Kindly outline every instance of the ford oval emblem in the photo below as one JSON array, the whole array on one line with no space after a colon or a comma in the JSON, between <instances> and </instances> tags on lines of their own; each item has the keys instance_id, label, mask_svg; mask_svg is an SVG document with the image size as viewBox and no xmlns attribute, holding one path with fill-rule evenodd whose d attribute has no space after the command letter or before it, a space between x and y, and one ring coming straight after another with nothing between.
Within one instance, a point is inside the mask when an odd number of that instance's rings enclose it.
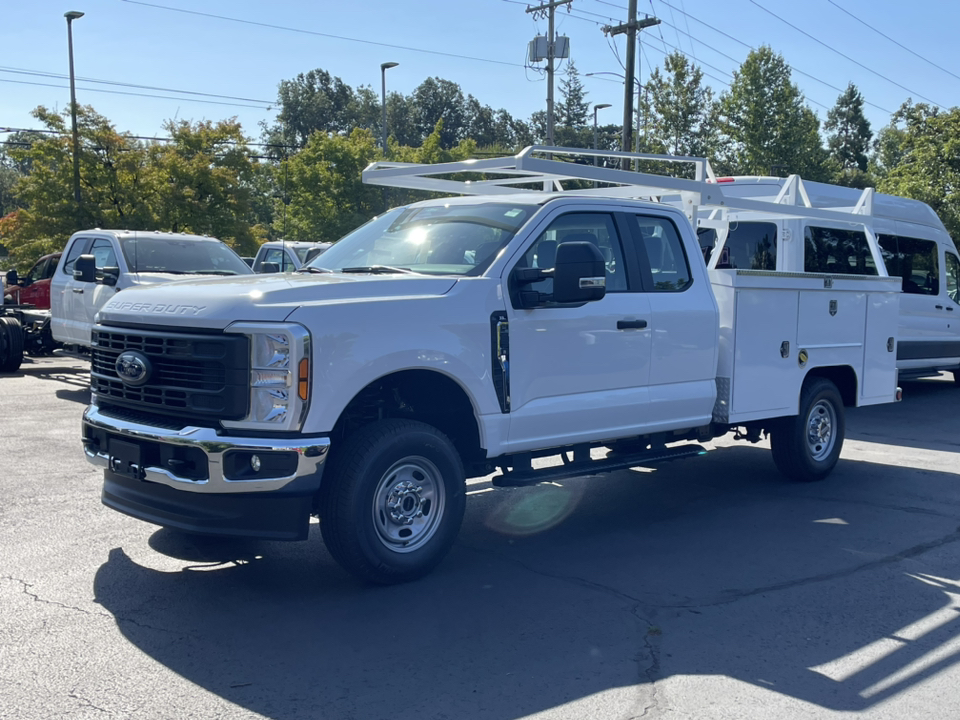
<instances>
[{"instance_id":1,"label":"ford oval emblem","mask_svg":"<svg viewBox=\"0 0 960 720\"><path fill-rule=\"evenodd\" d=\"M120 380L126 385L138 387L146 383L150 377L151 371L151 365L147 357L141 353L134 351L125 351L118 356L115 365L116 372Z\"/></svg>"}]
</instances>

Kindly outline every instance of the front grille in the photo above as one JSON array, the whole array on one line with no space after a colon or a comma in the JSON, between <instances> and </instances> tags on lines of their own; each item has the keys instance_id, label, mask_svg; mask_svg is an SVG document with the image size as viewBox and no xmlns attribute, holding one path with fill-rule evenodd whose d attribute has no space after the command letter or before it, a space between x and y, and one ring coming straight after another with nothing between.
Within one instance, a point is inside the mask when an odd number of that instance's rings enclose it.
<instances>
[{"instance_id":1,"label":"front grille","mask_svg":"<svg viewBox=\"0 0 960 720\"><path fill-rule=\"evenodd\" d=\"M92 333L91 388L102 402L174 417L178 422L208 424L220 420L240 420L246 415L248 407L250 373L248 339L241 335L203 335L119 329L97 326ZM126 350L138 351L148 358L153 369L146 383L141 386L128 385L121 381L116 369L117 357Z\"/></svg>"}]
</instances>

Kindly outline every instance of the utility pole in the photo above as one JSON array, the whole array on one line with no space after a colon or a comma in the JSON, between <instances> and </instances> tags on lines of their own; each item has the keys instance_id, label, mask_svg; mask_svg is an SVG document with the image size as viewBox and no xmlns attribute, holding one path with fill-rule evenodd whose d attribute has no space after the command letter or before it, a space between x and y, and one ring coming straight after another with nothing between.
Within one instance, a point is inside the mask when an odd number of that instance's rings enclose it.
<instances>
[{"instance_id":1,"label":"utility pole","mask_svg":"<svg viewBox=\"0 0 960 720\"><path fill-rule=\"evenodd\" d=\"M555 47L555 9L560 6L569 5L573 0L551 0L536 7L527 8L525 12L534 14L534 18L547 16L548 20L547 55L547 136L546 141L548 146L554 146L554 69ZM635 0L630 0L636 5Z\"/></svg>"},{"instance_id":2,"label":"utility pole","mask_svg":"<svg viewBox=\"0 0 960 720\"><path fill-rule=\"evenodd\" d=\"M603 26L603 32L612 36L623 34L627 34L627 44L625 66L623 130L621 145L621 150L629 152L633 145L632 141L634 77L637 56L636 49L637 33L644 28L660 24L660 20L654 17L647 17L638 21L636 17L637 11L637 0L629 0L627 22L616 26Z\"/></svg>"}]
</instances>

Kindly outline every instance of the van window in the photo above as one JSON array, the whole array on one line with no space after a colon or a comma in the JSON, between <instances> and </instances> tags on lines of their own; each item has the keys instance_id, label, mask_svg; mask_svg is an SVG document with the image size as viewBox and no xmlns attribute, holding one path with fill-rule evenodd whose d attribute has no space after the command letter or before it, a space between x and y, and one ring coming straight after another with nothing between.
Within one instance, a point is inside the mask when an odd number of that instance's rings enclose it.
<instances>
[{"instance_id":1,"label":"van window","mask_svg":"<svg viewBox=\"0 0 960 720\"><path fill-rule=\"evenodd\" d=\"M806 226L804 236L805 243L804 262L804 272L865 275L878 275L878 271L872 257L864 231L844 230L830 228Z\"/></svg>"},{"instance_id":2,"label":"van window","mask_svg":"<svg viewBox=\"0 0 960 720\"><path fill-rule=\"evenodd\" d=\"M728 235L723 250L716 266L719 269L725 268L776 271L777 237L777 224L766 222L735 222L730 224Z\"/></svg>"},{"instance_id":3,"label":"van window","mask_svg":"<svg viewBox=\"0 0 960 720\"><path fill-rule=\"evenodd\" d=\"M905 294L937 295L939 291L939 275L938 244L934 241L891 235L879 235L878 240L887 271L890 277L902 277L902 289Z\"/></svg>"},{"instance_id":4,"label":"van window","mask_svg":"<svg viewBox=\"0 0 960 720\"><path fill-rule=\"evenodd\" d=\"M948 251L945 256L947 277L946 276L947 292L950 299L955 303L960 304L960 259Z\"/></svg>"}]
</instances>

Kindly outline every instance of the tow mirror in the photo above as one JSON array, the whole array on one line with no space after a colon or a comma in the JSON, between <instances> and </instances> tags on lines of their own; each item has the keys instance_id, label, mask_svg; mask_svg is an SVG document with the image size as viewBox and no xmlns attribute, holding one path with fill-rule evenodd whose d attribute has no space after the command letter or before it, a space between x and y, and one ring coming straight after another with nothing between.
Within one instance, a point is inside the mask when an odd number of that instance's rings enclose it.
<instances>
[{"instance_id":1,"label":"tow mirror","mask_svg":"<svg viewBox=\"0 0 960 720\"><path fill-rule=\"evenodd\" d=\"M119 267L113 266L111 267L103 267L103 276L101 280L101 283L106 286L116 286L119 276L120 271Z\"/></svg>"},{"instance_id":2,"label":"tow mirror","mask_svg":"<svg viewBox=\"0 0 960 720\"><path fill-rule=\"evenodd\" d=\"M94 255L80 255L75 262L73 275L76 280L89 283L95 281L96 277L96 263Z\"/></svg>"},{"instance_id":3,"label":"tow mirror","mask_svg":"<svg viewBox=\"0 0 960 720\"><path fill-rule=\"evenodd\" d=\"M7 287L11 287L15 286L19 284L19 278L18 273L16 269L10 269L6 274L5 278Z\"/></svg>"},{"instance_id":4,"label":"tow mirror","mask_svg":"<svg viewBox=\"0 0 960 720\"><path fill-rule=\"evenodd\" d=\"M559 304L571 304L589 302L599 300L605 296L606 271L604 259L598 248L591 242L566 242L558 245L554 272L553 295L553 302Z\"/></svg>"},{"instance_id":5,"label":"tow mirror","mask_svg":"<svg viewBox=\"0 0 960 720\"><path fill-rule=\"evenodd\" d=\"M260 273L277 273L280 271L279 264L274 262L262 262L260 268Z\"/></svg>"}]
</instances>

